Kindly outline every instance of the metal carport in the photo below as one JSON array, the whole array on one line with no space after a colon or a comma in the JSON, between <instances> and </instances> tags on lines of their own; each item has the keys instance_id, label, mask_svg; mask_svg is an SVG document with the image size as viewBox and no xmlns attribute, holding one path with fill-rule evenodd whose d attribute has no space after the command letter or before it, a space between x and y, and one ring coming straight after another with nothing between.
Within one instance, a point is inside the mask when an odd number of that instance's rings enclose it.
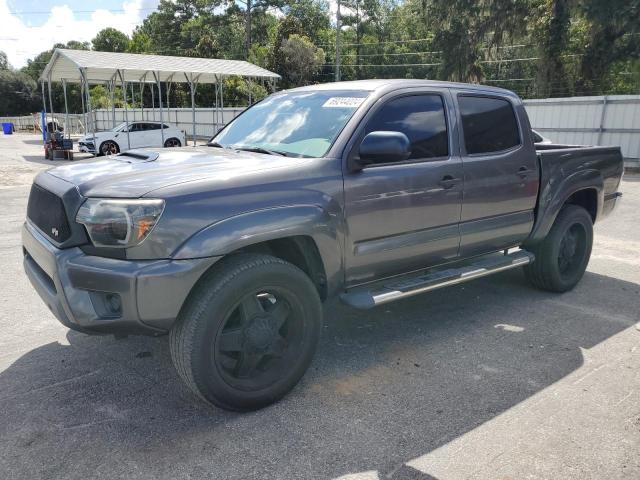
<instances>
[{"instance_id":1,"label":"metal carport","mask_svg":"<svg viewBox=\"0 0 640 480\"><path fill-rule=\"evenodd\" d=\"M45 82L48 87L50 114L54 112L51 91L51 82L60 82L63 87L66 118L68 114L66 90L67 83L80 83L82 99L86 127L86 114L91 111L91 101L88 87L93 84L105 85L109 91L113 115L113 123L115 123L114 96L115 87L119 84L122 89L128 135L127 96L127 84L140 84L141 100L146 85L151 83L152 103L155 111L155 84L158 94L158 105L161 123L163 122L162 87L163 82L167 85L166 94L168 109L169 90L172 83L189 83L193 116L193 142L195 146L195 92L198 84L215 84L215 99L214 112L216 120L224 106L223 91L223 79L229 76L237 76L271 82L273 86L280 75L245 61L186 57L63 49L56 49L40 77L45 115L47 109L45 91ZM164 133L162 128L162 142L164 146ZM95 125L90 134L95 135Z\"/></svg>"}]
</instances>

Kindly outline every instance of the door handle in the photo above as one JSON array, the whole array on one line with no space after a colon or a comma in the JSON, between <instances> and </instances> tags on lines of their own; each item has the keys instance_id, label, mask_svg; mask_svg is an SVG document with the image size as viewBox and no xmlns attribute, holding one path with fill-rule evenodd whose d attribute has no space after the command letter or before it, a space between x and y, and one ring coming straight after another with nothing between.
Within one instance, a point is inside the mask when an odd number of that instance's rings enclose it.
<instances>
[{"instance_id":1,"label":"door handle","mask_svg":"<svg viewBox=\"0 0 640 480\"><path fill-rule=\"evenodd\" d=\"M458 178L454 178L453 176L449 175L445 175L438 183L439 185L445 189L448 189L453 187L460 179Z\"/></svg>"},{"instance_id":2,"label":"door handle","mask_svg":"<svg viewBox=\"0 0 640 480\"><path fill-rule=\"evenodd\" d=\"M517 174L520 178L526 178L529 174L534 173L534 170L528 168L524 166L523 166L519 168Z\"/></svg>"}]
</instances>

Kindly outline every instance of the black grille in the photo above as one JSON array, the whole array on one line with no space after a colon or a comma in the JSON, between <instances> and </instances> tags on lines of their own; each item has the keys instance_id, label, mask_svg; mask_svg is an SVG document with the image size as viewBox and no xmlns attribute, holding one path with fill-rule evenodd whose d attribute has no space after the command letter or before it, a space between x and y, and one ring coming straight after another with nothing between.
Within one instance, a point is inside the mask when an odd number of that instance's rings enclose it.
<instances>
[{"instance_id":1,"label":"black grille","mask_svg":"<svg viewBox=\"0 0 640 480\"><path fill-rule=\"evenodd\" d=\"M68 239L72 235L65 211L63 202L61 198L37 185L33 184L28 202L27 215L30 220L34 224L45 234L56 242L61 243Z\"/></svg>"}]
</instances>

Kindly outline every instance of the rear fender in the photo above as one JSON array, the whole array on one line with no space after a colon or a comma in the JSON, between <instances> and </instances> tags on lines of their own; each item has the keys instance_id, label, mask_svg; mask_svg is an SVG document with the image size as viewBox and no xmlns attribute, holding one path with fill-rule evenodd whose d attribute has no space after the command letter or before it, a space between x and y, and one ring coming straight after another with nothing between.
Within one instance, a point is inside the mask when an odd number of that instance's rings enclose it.
<instances>
[{"instance_id":1,"label":"rear fender","mask_svg":"<svg viewBox=\"0 0 640 480\"><path fill-rule=\"evenodd\" d=\"M198 258L224 255L252 245L272 240L295 236L308 236L312 238L318 249L325 270L329 295L333 294L343 285L342 238L338 216L314 205L302 205L271 208L250 212L225 219L200 230L178 248L171 257L178 259Z\"/></svg>"},{"instance_id":2,"label":"rear fender","mask_svg":"<svg viewBox=\"0 0 640 480\"><path fill-rule=\"evenodd\" d=\"M559 184L552 179L561 177L561 169L547 175L543 175L536 214L536 220L532 231L524 246L539 243L547 236L558 214L569 198L578 191L588 189L595 189L597 193L597 211L596 218L599 218L602 211L604 200L604 183L602 175L597 169L581 170L561 179Z\"/></svg>"}]
</instances>

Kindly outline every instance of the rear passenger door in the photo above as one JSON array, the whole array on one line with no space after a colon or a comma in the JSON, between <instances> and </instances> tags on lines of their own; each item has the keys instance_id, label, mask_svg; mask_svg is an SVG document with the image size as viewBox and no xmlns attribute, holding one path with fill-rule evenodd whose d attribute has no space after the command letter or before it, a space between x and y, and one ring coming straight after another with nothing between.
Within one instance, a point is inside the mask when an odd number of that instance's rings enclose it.
<instances>
[{"instance_id":1,"label":"rear passenger door","mask_svg":"<svg viewBox=\"0 0 640 480\"><path fill-rule=\"evenodd\" d=\"M529 130L523 105L517 98L484 95L473 92L457 91L456 95L460 125L460 139L464 180L464 196L462 204L460 228L461 239L460 252L461 257L468 257L519 245L528 235L533 225L539 178L536 155Z\"/></svg>"},{"instance_id":2,"label":"rear passenger door","mask_svg":"<svg viewBox=\"0 0 640 480\"><path fill-rule=\"evenodd\" d=\"M162 146L160 128L160 124L154 123L145 123L145 130L144 135L143 147L157 147Z\"/></svg>"}]
</instances>

